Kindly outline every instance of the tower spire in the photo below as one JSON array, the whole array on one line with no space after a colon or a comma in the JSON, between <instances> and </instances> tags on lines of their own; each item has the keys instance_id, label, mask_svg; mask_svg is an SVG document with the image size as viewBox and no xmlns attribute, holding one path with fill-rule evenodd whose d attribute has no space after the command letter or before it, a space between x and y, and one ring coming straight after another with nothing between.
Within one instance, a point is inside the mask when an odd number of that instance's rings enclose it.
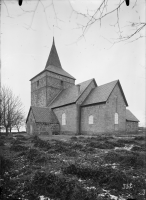
<instances>
[{"instance_id":1,"label":"tower spire","mask_svg":"<svg viewBox=\"0 0 146 200\"><path fill-rule=\"evenodd\" d=\"M58 54L56 49L54 37L53 35L53 41L49 56L46 64L45 69L50 65L57 67L62 68Z\"/></svg>"}]
</instances>

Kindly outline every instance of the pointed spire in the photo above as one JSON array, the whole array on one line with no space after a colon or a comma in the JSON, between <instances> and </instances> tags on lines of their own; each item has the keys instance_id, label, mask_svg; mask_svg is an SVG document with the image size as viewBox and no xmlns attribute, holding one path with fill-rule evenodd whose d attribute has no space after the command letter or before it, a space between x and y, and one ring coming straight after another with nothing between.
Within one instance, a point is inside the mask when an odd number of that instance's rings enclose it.
<instances>
[{"instance_id":1,"label":"pointed spire","mask_svg":"<svg viewBox=\"0 0 146 200\"><path fill-rule=\"evenodd\" d=\"M52 65L56 67L62 68L61 65L57 51L55 45L54 37L53 36L53 41L50 53L45 67L46 68L50 65Z\"/></svg>"}]
</instances>

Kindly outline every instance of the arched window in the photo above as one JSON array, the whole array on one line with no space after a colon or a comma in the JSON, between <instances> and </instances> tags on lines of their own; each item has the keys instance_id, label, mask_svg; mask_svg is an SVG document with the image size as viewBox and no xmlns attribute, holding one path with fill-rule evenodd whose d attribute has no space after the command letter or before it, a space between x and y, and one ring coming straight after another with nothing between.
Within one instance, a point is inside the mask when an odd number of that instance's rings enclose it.
<instances>
[{"instance_id":1,"label":"arched window","mask_svg":"<svg viewBox=\"0 0 146 200\"><path fill-rule=\"evenodd\" d=\"M33 127L34 126L30 125L30 134L34 133L33 132Z\"/></svg>"},{"instance_id":2,"label":"arched window","mask_svg":"<svg viewBox=\"0 0 146 200\"><path fill-rule=\"evenodd\" d=\"M66 114L64 112L62 115L62 125L66 125Z\"/></svg>"},{"instance_id":3,"label":"arched window","mask_svg":"<svg viewBox=\"0 0 146 200\"><path fill-rule=\"evenodd\" d=\"M93 115L90 115L89 118L89 124L93 124Z\"/></svg>"},{"instance_id":4,"label":"arched window","mask_svg":"<svg viewBox=\"0 0 146 200\"><path fill-rule=\"evenodd\" d=\"M118 124L118 113L115 113L115 124Z\"/></svg>"}]
</instances>

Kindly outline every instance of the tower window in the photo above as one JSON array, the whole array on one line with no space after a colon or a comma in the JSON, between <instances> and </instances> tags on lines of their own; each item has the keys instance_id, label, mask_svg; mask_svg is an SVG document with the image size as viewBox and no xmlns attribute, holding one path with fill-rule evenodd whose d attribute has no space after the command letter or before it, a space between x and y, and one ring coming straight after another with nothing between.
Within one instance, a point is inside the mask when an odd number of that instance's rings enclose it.
<instances>
[{"instance_id":1,"label":"tower window","mask_svg":"<svg viewBox=\"0 0 146 200\"><path fill-rule=\"evenodd\" d=\"M118 113L115 113L115 124L118 124Z\"/></svg>"},{"instance_id":2,"label":"tower window","mask_svg":"<svg viewBox=\"0 0 146 200\"><path fill-rule=\"evenodd\" d=\"M63 86L63 81L61 79L61 86Z\"/></svg>"},{"instance_id":3,"label":"tower window","mask_svg":"<svg viewBox=\"0 0 146 200\"><path fill-rule=\"evenodd\" d=\"M37 82L37 88L39 85L39 79Z\"/></svg>"},{"instance_id":4,"label":"tower window","mask_svg":"<svg viewBox=\"0 0 146 200\"><path fill-rule=\"evenodd\" d=\"M62 125L66 125L66 114L64 112L62 115Z\"/></svg>"},{"instance_id":5,"label":"tower window","mask_svg":"<svg viewBox=\"0 0 146 200\"><path fill-rule=\"evenodd\" d=\"M89 118L89 124L93 124L93 115L90 115Z\"/></svg>"}]
</instances>

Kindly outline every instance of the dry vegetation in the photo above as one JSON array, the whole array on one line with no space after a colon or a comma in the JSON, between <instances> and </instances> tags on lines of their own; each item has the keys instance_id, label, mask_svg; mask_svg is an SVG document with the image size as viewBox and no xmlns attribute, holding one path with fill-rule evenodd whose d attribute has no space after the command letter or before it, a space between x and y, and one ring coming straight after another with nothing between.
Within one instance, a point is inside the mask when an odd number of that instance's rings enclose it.
<instances>
[{"instance_id":1,"label":"dry vegetation","mask_svg":"<svg viewBox=\"0 0 146 200\"><path fill-rule=\"evenodd\" d=\"M86 138L84 137L73 137L69 140L65 141L57 140L52 139L52 140L45 141L37 137L25 137L19 134L12 137L7 137L2 134L0 139L1 181L1 195L0 199L5 200L11 200L15 199L26 200L34 200L41 199L40 196L46 197L46 199L57 200L109 200L118 197L121 199L135 198L137 200L145 200L146 176L145 165L146 167L146 142L144 136L137 136L126 138L127 137L120 138L113 136L102 136Z\"/></svg>"}]
</instances>

